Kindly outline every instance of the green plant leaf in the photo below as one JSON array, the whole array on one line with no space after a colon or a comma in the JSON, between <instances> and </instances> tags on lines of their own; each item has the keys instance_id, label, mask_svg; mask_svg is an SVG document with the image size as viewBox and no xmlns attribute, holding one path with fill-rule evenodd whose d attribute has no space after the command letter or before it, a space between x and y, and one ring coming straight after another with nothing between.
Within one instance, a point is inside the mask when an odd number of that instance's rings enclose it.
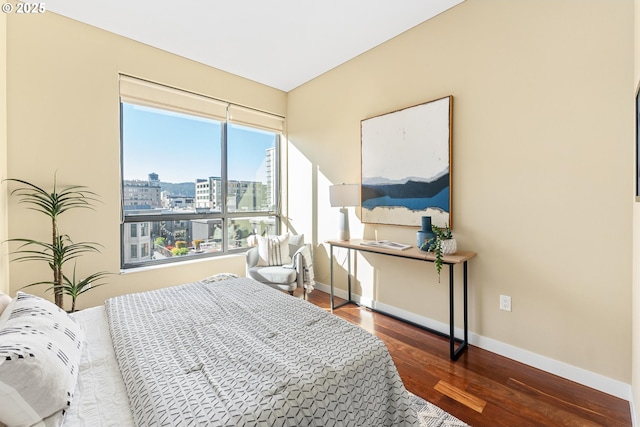
<instances>
[{"instance_id":1,"label":"green plant leaf","mask_svg":"<svg viewBox=\"0 0 640 427\"><path fill-rule=\"evenodd\" d=\"M51 223L51 243L25 238L16 238L5 241L19 244L18 248L10 253L13 257L12 261L32 261L45 262L53 272L53 281L38 281L25 286L44 285L51 285L46 291L53 290L56 304L62 308L62 295L68 292L72 292L73 304L75 310L75 298L85 291L101 284L101 283L90 284L103 278L106 272L95 273L87 278L85 284L81 281L77 282L78 288L63 286L76 283L74 266L74 273L71 279L65 276L62 271L65 264L71 260L75 260L86 253L99 253L101 245L95 242L73 242L67 234L59 233L57 222L58 216L72 209L89 209L94 210L93 204L99 201L97 194L80 185L72 185L60 188L57 185L57 171L54 175L53 186L50 192L41 187L21 179L9 178L5 180L16 183L20 186L10 192L11 196L19 197L19 203L27 205L27 209L42 213L48 217Z\"/></svg>"}]
</instances>

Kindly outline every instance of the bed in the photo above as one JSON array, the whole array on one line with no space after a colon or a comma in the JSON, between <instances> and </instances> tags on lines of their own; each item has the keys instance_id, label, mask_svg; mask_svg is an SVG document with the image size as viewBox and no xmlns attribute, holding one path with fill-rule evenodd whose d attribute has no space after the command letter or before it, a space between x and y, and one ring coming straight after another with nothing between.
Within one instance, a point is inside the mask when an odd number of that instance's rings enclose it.
<instances>
[{"instance_id":1,"label":"bed","mask_svg":"<svg viewBox=\"0 0 640 427\"><path fill-rule=\"evenodd\" d=\"M386 347L377 337L305 301L297 299L247 278L232 277L228 275L163 289L111 298L103 306L86 309L68 316L48 301L20 292L0 316L0 357L13 358L0 363L0 402L14 402L10 405L0 404L0 421L8 425L61 426L66 427L137 426L418 426L416 414ZM51 356L51 365L64 365L58 378L40 378L28 387L6 372L38 371L22 364L47 357L29 357L29 352ZM53 393L67 393L59 403L43 409L40 401ZM44 396L35 397L30 394L38 382L42 385ZM39 348L36 340L52 334L48 346ZM18 404L29 408L26 415L14 410ZM48 330L40 321L53 320Z\"/></svg>"}]
</instances>

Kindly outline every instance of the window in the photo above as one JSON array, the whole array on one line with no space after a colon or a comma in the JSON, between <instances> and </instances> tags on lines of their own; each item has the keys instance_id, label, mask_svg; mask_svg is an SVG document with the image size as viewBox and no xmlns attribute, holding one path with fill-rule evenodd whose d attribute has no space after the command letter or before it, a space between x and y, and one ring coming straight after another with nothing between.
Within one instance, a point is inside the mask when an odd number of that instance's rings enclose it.
<instances>
[{"instance_id":1,"label":"window","mask_svg":"<svg viewBox=\"0 0 640 427\"><path fill-rule=\"evenodd\" d=\"M144 243L141 248L141 258L145 258L148 257L149 253L149 243Z\"/></svg>"},{"instance_id":2,"label":"window","mask_svg":"<svg viewBox=\"0 0 640 427\"><path fill-rule=\"evenodd\" d=\"M121 75L120 85L121 101L121 128L122 206L123 213L122 248L131 248L129 252L122 250L121 263L123 268L211 256L246 250L248 237L253 234L275 234L279 232L279 146L283 118ZM137 253L138 244L142 250Z\"/></svg>"}]
</instances>

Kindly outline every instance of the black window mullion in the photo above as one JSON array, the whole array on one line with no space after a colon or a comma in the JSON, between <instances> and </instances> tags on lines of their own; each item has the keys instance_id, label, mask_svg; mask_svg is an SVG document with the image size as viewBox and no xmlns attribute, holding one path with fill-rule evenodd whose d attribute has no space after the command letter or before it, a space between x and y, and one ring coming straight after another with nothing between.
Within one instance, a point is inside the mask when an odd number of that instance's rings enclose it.
<instances>
[{"instance_id":1,"label":"black window mullion","mask_svg":"<svg viewBox=\"0 0 640 427\"><path fill-rule=\"evenodd\" d=\"M148 214L142 213L132 213L128 216L125 207L125 201L128 197L125 193L124 158L125 143L124 138L124 125L125 115L122 101L120 107L120 136L121 204L120 208L121 222L120 233L121 237L120 254L122 268L128 268L177 262L198 257L207 257L225 254L242 252L246 247L230 247L235 241L229 230L232 225L231 220L246 220L251 234L251 217L274 217L275 222L273 230L279 232L281 228L280 155L281 134L276 134L275 150L272 168L271 185L275 186L274 193L275 201L264 211L243 211L236 209L230 212L228 203L229 193L229 163L230 147L229 135L230 127L228 113L226 121L220 121L220 187L219 191L220 203L215 212L163 213ZM177 258L155 259L142 261L139 254L127 261L125 257L125 246L129 241L130 235L125 240L125 233L131 233L133 224L177 221L203 220L206 219L221 221L221 246L219 252L204 254L193 254L187 258ZM253 200L253 209L265 209L264 203ZM247 191L253 191L254 197L259 193L264 197L263 191L258 192L257 187ZM142 237L141 229L136 232L136 237ZM152 236L153 229L149 226L148 235ZM151 241L147 254L151 252L153 241ZM197 187L194 199L195 204L197 197ZM260 224L271 224L271 222L260 222ZM243 234L247 227L242 225ZM185 239L190 240L191 236Z\"/></svg>"},{"instance_id":2,"label":"black window mullion","mask_svg":"<svg viewBox=\"0 0 640 427\"><path fill-rule=\"evenodd\" d=\"M221 127L221 174L221 207L223 220L222 235L222 248L223 253L228 253L228 243L230 238L228 231L229 225L227 201L228 185L228 170L227 157L228 149L227 151L228 141L228 111L227 114L227 119Z\"/></svg>"},{"instance_id":3,"label":"black window mullion","mask_svg":"<svg viewBox=\"0 0 640 427\"><path fill-rule=\"evenodd\" d=\"M281 198L280 175L281 174L280 167L280 159L281 135L277 133L276 137L275 148L275 173L273 174L274 178L272 183L275 187L274 191L277 195L275 219L276 217L276 229L278 234L280 234L281 228L281 214L282 210L281 205Z\"/></svg>"}]
</instances>

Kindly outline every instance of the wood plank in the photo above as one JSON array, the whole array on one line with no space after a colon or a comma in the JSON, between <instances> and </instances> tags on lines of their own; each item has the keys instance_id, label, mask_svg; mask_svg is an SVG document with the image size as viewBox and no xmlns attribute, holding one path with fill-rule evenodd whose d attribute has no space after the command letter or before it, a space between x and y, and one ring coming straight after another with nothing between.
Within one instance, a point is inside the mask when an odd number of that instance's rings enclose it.
<instances>
[{"instance_id":1,"label":"wood plank","mask_svg":"<svg viewBox=\"0 0 640 427\"><path fill-rule=\"evenodd\" d=\"M487 402L448 383L441 380L436 385L434 389L447 396L480 413L482 413Z\"/></svg>"},{"instance_id":2,"label":"wood plank","mask_svg":"<svg viewBox=\"0 0 640 427\"><path fill-rule=\"evenodd\" d=\"M335 310L334 314L357 325L361 325L375 334L386 344L407 390L429 401L474 427L526 426L609 426L632 427L629 402L470 345L455 363L450 360L447 339L390 317L353 305L348 305ZM316 290L309 295L309 302L329 310L329 298L327 294Z\"/></svg>"}]
</instances>

